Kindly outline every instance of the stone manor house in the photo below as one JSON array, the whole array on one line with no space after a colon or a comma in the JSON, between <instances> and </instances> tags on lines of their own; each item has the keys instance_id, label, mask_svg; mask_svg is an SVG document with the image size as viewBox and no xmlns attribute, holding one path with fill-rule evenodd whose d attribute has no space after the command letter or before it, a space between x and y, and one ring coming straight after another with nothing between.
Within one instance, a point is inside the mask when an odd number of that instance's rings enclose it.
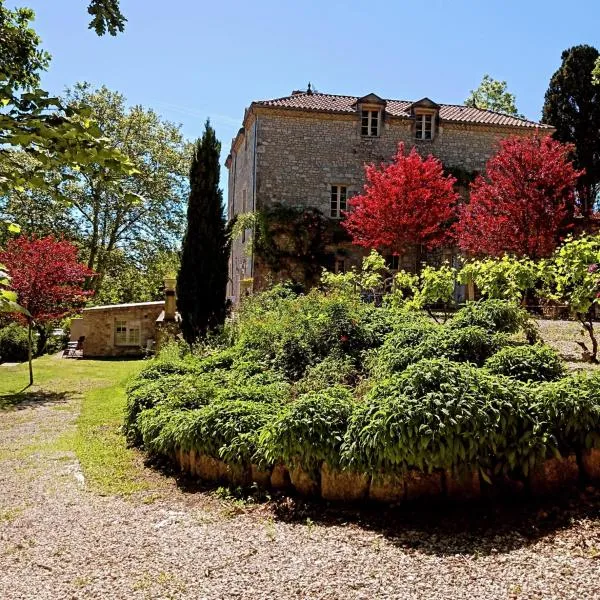
<instances>
[{"instance_id":1,"label":"stone manor house","mask_svg":"<svg viewBox=\"0 0 600 600\"><path fill-rule=\"evenodd\" d=\"M402 140L408 150L414 145L422 156L432 154L441 160L445 168L456 177L464 196L469 181L476 173L484 170L487 160L495 153L499 140L512 135L530 135L537 131L543 134L554 131L550 126L490 111L457 105L439 104L427 98L418 101L386 100L372 93L362 97L334 95L313 92L309 87L307 91L296 91L283 98L253 102L245 112L242 126L234 140L226 162L229 180L228 213L230 218L242 213L292 209L320 215L335 227L346 208L348 198L363 191L365 163L380 163L390 161ZM267 260L249 244L252 231L248 229L233 245L230 259L228 295L234 303L248 291L262 287L267 279L303 279L292 268ZM306 252L305 262L315 261L337 271L359 264L364 251L351 245L341 234L324 240L324 253L316 257L314 249L292 248L298 257ZM415 270L415 253L399 257L389 257L391 267ZM302 236L304 224L300 221L291 235Z\"/></svg>"}]
</instances>

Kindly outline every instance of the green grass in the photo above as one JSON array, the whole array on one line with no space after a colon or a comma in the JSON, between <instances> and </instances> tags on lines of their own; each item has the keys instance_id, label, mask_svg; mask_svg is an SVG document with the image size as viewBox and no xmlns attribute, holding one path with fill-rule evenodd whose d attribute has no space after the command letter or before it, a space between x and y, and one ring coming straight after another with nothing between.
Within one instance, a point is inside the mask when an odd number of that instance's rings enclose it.
<instances>
[{"instance_id":1,"label":"green grass","mask_svg":"<svg viewBox=\"0 0 600 600\"><path fill-rule=\"evenodd\" d=\"M30 388L25 388L28 382L27 365L12 367L0 367L0 421L3 413L12 413L6 417L9 423L11 416L17 422L22 419L19 409L25 406L37 407L50 406L59 422L70 412L77 414L75 428L49 439L30 439L28 444L19 449L19 455L42 454L73 451L80 463L88 485L97 493L127 495L149 489L150 485L139 454L127 446L120 430L125 402L125 386L128 380L141 369L144 361L104 360L61 360L48 356L34 360L35 385ZM43 430L44 424L40 423L39 429ZM35 420L35 411L31 418Z\"/></svg>"}]
</instances>

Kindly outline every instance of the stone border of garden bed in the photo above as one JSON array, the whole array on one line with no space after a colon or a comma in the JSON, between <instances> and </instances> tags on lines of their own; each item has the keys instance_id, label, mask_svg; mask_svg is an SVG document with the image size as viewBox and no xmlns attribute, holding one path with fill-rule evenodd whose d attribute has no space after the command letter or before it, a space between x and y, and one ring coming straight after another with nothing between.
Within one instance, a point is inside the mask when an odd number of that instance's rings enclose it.
<instances>
[{"instance_id":1,"label":"stone border of garden bed","mask_svg":"<svg viewBox=\"0 0 600 600\"><path fill-rule=\"evenodd\" d=\"M182 471L207 482L228 484L243 487L255 484L261 489L295 493L305 497L322 499L328 501L354 503L368 501L389 504L447 498L454 501L473 501L483 497L492 497L525 493L540 496L561 492L575 487L582 482L600 482L600 449L592 449L579 456L572 455L562 458L550 458L536 468L525 481L503 477L490 485L481 478L478 470L456 474L449 471L437 471L429 474L412 469L401 475L392 474L370 475L334 469L324 462L313 474L299 467L290 468L280 463L269 470L263 470L253 464L247 467L229 465L222 461L194 451L179 450L171 457Z\"/></svg>"}]
</instances>

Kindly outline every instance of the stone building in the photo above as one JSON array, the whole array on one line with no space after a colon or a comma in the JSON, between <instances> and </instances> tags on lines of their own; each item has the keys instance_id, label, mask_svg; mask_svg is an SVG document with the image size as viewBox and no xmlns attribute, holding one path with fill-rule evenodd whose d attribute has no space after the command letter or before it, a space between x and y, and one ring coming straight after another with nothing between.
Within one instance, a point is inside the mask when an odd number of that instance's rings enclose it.
<instances>
[{"instance_id":1,"label":"stone building","mask_svg":"<svg viewBox=\"0 0 600 600\"><path fill-rule=\"evenodd\" d=\"M399 142L404 142L408 151L414 145L422 155L432 154L441 160L446 170L455 175L465 192L469 180L483 170L488 159L494 154L501 139L514 135L530 135L539 130L543 133L552 133L551 127L520 118L469 107L436 103L427 98L415 102L383 99L372 93L362 97L344 96L311 92L310 85L308 90L277 99L253 102L245 112L242 126L234 140L226 164L229 175L228 213L230 217L249 212L265 213L298 211L298 216L286 235L278 232L290 254L304 259L305 266L313 260L333 269L342 270L359 263L363 252L350 244L339 227L339 220L349 198L362 190L364 183L364 164L388 162L395 153ZM274 249L260 251L249 244L252 230L247 230L233 245L230 260L228 294L234 302L248 290L261 288L267 279L302 279L301 269L277 260ZM306 240L294 243L294 237L303 236L307 228L314 226L317 214L329 222L329 236L319 230L322 239L318 248ZM414 255L392 258L394 267L415 269ZM315 218L300 217L301 211L308 212ZM270 233L271 242L279 234Z\"/></svg>"},{"instance_id":2,"label":"stone building","mask_svg":"<svg viewBox=\"0 0 600 600\"><path fill-rule=\"evenodd\" d=\"M179 332L180 316L176 311L175 278L165 278L165 300L158 301L113 305L101 305L83 309L81 323L78 327L84 337L83 354L84 358L102 357L142 356L149 350L158 348L164 339L176 336Z\"/></svg>"}]
</instances>

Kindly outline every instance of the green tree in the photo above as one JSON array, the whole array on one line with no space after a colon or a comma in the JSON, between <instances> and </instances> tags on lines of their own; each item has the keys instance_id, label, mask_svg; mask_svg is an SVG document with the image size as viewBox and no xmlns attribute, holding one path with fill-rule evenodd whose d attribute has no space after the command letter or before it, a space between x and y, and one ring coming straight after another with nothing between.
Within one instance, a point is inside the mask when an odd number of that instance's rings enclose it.
<instances>
[{"instance_id":1,"label":"green tree","mask_svg":"<svg viewBox=\"0 0 600 600\"><path fill-rule=\"evenodd\" d=\"M123 32L126 20L121 12L119 4L120 0L91 0L88 9L88 13L93 17L88 28L94 29L98 36L102 36L107 32L114 37L119 32Z\"/></svg>"},{"instance_id":2,"label":"green tree","mask_svg":"<svg viewBox=\"0 0 600 600\"><path fill-rule=\"evenodd\" d=\"M164 277L177 273L179 269L179 257L177 252L161 250L147 255L139 262L123 251L119 250L113 253L110 263L107 267L102 286L98 294L93 297L93 304L97 305L155 301L164 299Z\"/></svg>"},{"instance_id":3,"label":"green tree","mask_svg":"<svg viewBox=\"0 0 600 600\"><path fill-rule=\"evenodd\" d=\"M518 112L515 101L515 95L507 91L507 82L496 80L485 74L478 88L471 91L469 96L465 101L465 105L471 107L490 110L518 117L521 116Z\"/></svg>"},{"instance_id":4,"label":"green tree","mask_svg":"<svg viewBox=\"0 0 600 600\"><path fill-rule=\"evenodd\" d=\"M30 26L36 14L29 8L18 8L12 11L4 7L4 0L0 0L0 72L4 74L9 85L24 88L32 88L39 85L39 71L46 70L50 60L50 55L39 48L41 41L38 35Z\"/></svg>"},{"instance_id":5,"label":"green tree","mask_svg":"<svg viewBox=\"0 0 600 600\"><path fill-rule=\"evenodd\" d=\"M573 316L577 318L590 338L590 348L584 342L577 342L583 350L584 359L594 363L598 363L598 342L594 325L596 307L600 302L600 236L569 239L555 253L550 264L552 279L552 285L543 291L550 299L567 304Z\"/></svg>"},{"instance_id":6,"label":"green tree","mask_svg":"<svg viewBox=\"0 0 600 600\"><path fill-rule=\"evenodd\" d=\"M182 331L185 339L190 344L224 322L229 248L222 194L219 188L220 167L219 160L221 145L216 138L214 129L207 120L203 136L196 143L190 170L190 191L187 216L187 227L182 248L181 266L177 280L178 309L182 317Z\"/></svg>"},{"instance_id":7,"label":"green tree","mask_svg":"<svg viewBox=\"0 0 600 600\"><path fill-rule=\"evenodd\" d=\"M88 84L79 84L66 94L65 104L77 113L86 109L95 121L107 147L126 157L132 167L132 171L117 173L108 171L105 164L93 162L78 166L59 165L44 177L55 183L42 191L14 190L0 202L0 214L13 221L22 223L25 233L43 234L50 224L61 227L60 232L79 241L87 266L99 274L93 286L98 292L113 253L121 249L140 263L146 251L175 250L183 233L187 190L186 171L189 149L178 126L163 120L154 111L138 106L127 108L123 96L104 87L94 91ZM48 212L40 213L40 206ZM25 225L31 221L31 228Z\"/></svg>"},{"instance_id":8,"label":"green tree","mask_svg":"<svg viewBox=\"0 0 600 600\"><path fill-rule=\"evenodd\" d=\"M562 54L562 64L552 77L546 94L543 110L543 121L555 127L556 131L554 137L560 141L575 144L574 162L577 169L585 169L585 173L579 178L578 185L579 206L582 214L587 217L592 212L600 186L600 154L598 150L600 143L600 87L592 82L592 73L599 56L598 49L588 45L579 45L565 50Z\"/></svg>"}]
</instances>

